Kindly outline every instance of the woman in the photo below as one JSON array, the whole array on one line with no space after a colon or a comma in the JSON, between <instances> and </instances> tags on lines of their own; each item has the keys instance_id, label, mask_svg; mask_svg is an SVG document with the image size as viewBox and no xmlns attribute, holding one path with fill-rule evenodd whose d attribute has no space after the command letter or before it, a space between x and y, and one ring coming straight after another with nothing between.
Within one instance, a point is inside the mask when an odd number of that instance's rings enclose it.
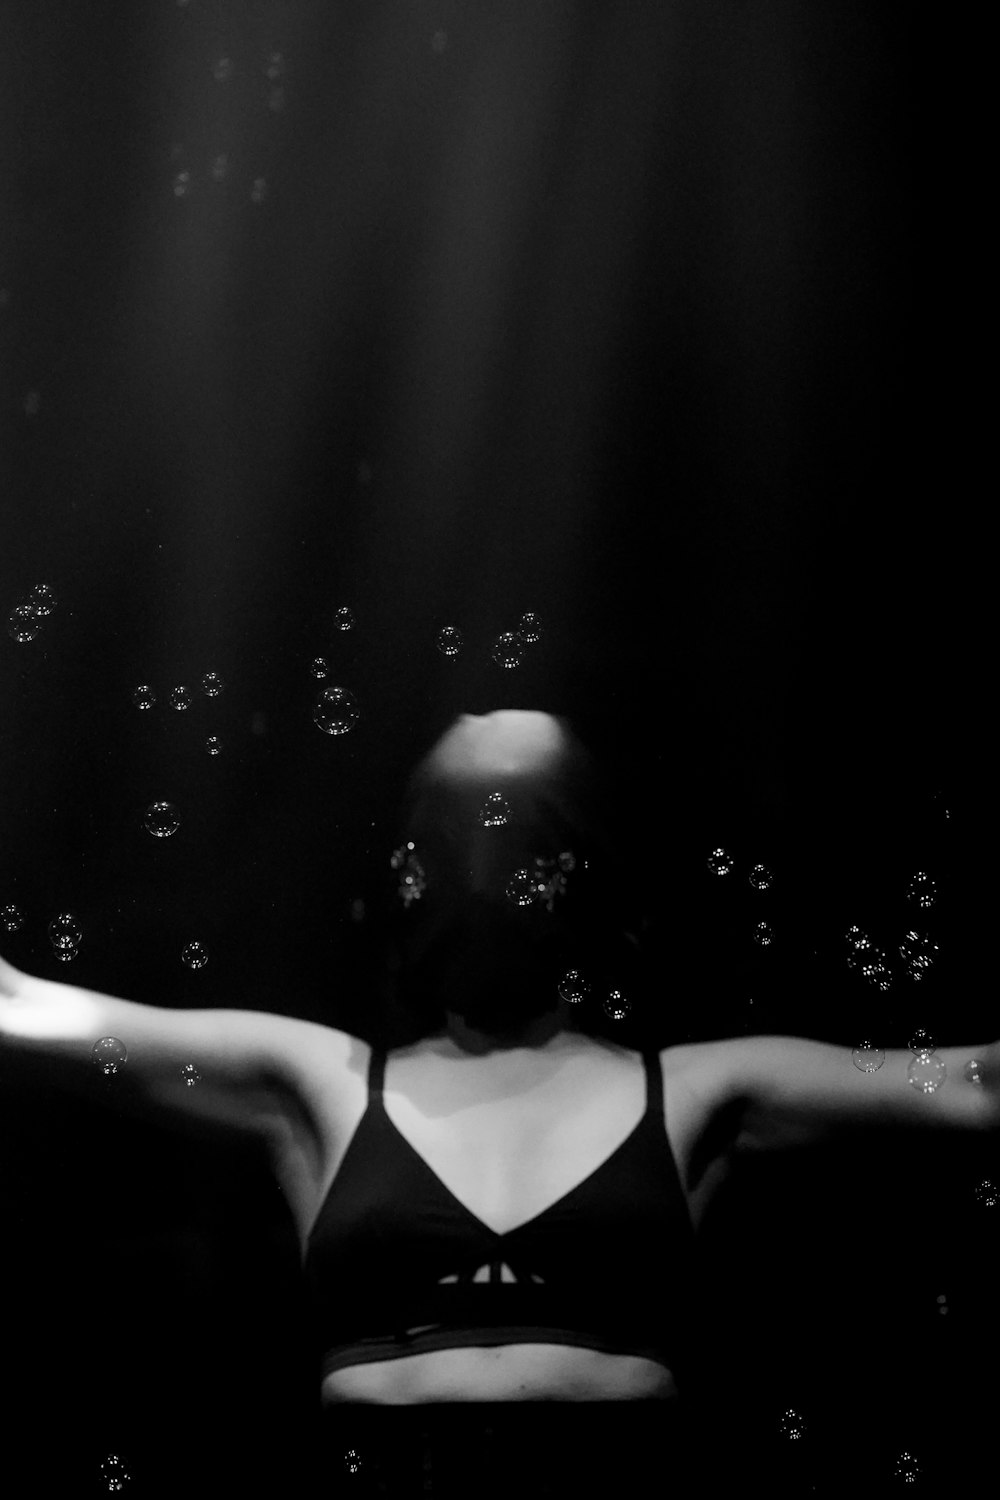
<instances>
[{"instance_id":1,"label":"woman","mask_svg":"<svg viewBox=\"0 0 1000 1500\"><path fill-rule=\"evenodd\" d=\"M164 1011L37 978L0 963L0 1034L5 1049L38 1049L80 1060L81 1071L126 1047L129 1077L148 1108L228 1120L263 1139L296 1225L321 1359L321 1394L331 1433L324 1481L378 1494L600 1493L610 1482L642 1494L637 1478L654 1462L676 1477L685 1450L694 1475L699 1457L677 1415L679 1393L696 1370L696 1329L690 1309L695 1232L739 1152L818 1140L841 1125L914 1125L985 1133L1000 1120L1000 1045L939 1049L953 1086L926 1095L906 1085L907 1052L890 1052L879 1071L864 1074L841 1047L774 1036L677 1046L639 1054L576 1024L588 982L614 983L615 932L600 868L606 853L584 754L561 722L543 713L507 711L457 720L415 774L404 841L392 860L400 884L401 999L425 1019L419 1039L386 1053L334 1027L245 1010ZM178 1085L179 1071L194 1063L203 1081L193 1090ZM971 1058L979 1059L978 1084L962 1076Z\"/></svg>"}]
</instances>

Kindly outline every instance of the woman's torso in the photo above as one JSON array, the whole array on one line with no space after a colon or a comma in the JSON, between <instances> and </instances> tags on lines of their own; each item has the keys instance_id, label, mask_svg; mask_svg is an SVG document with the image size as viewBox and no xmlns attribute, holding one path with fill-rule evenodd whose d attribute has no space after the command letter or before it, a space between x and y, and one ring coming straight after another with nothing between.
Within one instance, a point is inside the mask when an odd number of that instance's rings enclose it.
<instances>
[{"instance_id":1,"label":"woman's torso","mask_svg":"<svg viewBox=\"0 0 1000 1500\"><path fill-rule=\"evenodd\" d=\"M450 1041L432 1038L388 1054L383 1099L389 1119L453 1196L500 1235L536 1216L588 1177L622 1146L647 1111L646 1074L640 1054L576 1034L562 1033L544 1047L475 1057L459 1052ZM560 1400L609 1401L675 1397L674 1373L662 1363L642 1356L541 1342L443 1349L345 1367L324 1377L323 1401L395 1404ZM306 1115L283 1132L274 1154L276 1171L305 1256L309 1235L368 1106L369 1046L352 1038L346 1067L343 1033L331 1032L329 1066L313 1052L307 1077ZM710 1144L717 1100L704 1065L704 1049L678 1047L660 1052L666 1132L692 1223L696 1228L728 1171L728 1151Z\"/></svg>"}]
</instances>

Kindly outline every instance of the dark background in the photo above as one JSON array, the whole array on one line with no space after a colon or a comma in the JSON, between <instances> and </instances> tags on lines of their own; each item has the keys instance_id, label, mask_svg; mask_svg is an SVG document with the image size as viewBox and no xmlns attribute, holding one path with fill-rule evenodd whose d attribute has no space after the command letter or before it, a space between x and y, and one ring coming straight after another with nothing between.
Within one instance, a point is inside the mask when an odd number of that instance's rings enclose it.
<instances>
[{"instance_id":1,"label":"dark background","mask_svg":"<svg viewBox=\"0 0 1000 1500\"><path fill-rule=\"evenodd\" d=\"M378 1035L388 866L406 771L457 711L524 705L568 714L620 788L621 876L643 944L631 1038L784 1031L853 1044L868 1032L901 1046L916 1023L970 1046L992 1037L983 887L965 845L981 804L972 771L977 641L959 576L961 498L970 486L966 365L956 352L973 297L963 243L964 125L952 43L910 10L869 3L430 3L42 3L3 12L0 265L0 601L8 612L46 582L59 602L30 642L0 639L0 896L26 918L3 951L27 970L164 1005L234 1005L287 1012ZM126 1454L139 1484L192 1495L252 1474L288 1490L311 1397L291 1227L261 1162L239 1143L140 1126L107 1099L67 1099L43 1065L12 1068L0 1071L8 1472L86 1494L108 1452ZM880 1141L748 1167L704 1234L720 1434L742 1434L747 1470L806 1494L813 1480L882 1492L902 1450L918 1455L925 1491L946 1481L958 1436L977 1438L992 1388L973 1370L997 1228L973 1198L986 1147ZM870 994L843 963L846 924L861 922L893 958L913 914L904 893L920 867L939 882L930 926L941 955L919 988L897 968L890 998ZM331 738L312 723L316 655L362 708L352 733ZM530 608L544 631L513 672L496 666L490 648ZM70 910L84 935L71 969L50 954L48 921ZM177 834L151 839L142 816L160 798L178 807ZM808 1418L799 1449L775 1436L786 1405ZM736 862L721 882L704 862L720 842ZM465 637L454 660L434 646L446 623ZM759 859L776 874L766 896L746 881ZM211 956L195 973L179 957L194 938ZM766 953L750 936L761 918L776 929ZM148 713L131 701L140 681L158 694ZM198 687L209 670L226 683L216 699Z\"/></svg>"}]
</instances>

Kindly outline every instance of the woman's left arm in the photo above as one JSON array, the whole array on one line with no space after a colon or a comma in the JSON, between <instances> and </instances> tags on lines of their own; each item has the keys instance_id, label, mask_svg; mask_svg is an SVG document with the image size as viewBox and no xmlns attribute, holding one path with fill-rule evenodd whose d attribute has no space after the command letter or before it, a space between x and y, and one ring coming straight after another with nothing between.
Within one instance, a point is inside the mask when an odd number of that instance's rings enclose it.
<instances>
[{"instance_id":1,"label":"woman's left arm","mask_svg":"<svg viewBox=\"0 0 1000 1500\"><path fill-rule=\"evenodd\" d=\"M732 1107L737 1149L773 1150L820 1143L858 1130L907 1128L986 1133L1000 1130L1000 1041L981 1046L946 1046L921 1057L906 1049L886 1050L884 1054L855 1054L850 1047L776 1034L712 1043L714 1067L725 1077L725 1092Z\"/></svg>"}]
</instances>

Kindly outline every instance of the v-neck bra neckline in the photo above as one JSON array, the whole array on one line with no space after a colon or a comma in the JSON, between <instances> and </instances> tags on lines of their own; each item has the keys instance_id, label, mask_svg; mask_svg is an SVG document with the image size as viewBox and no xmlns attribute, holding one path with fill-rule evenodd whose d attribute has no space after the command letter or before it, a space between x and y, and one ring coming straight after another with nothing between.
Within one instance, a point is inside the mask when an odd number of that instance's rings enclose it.
<instances>
[{"instance_id":1,"label":"v-neck bra neckline","mask_svg":"<svg viewBox=\"0 0 1000 1500\"><path fill-rule=\"evenodd\" d=\"M523 1231L557 1209L585 1187L625 1149L644 1125L651 1112L652 1101L650 1093L650 1060L643 1054L645 1089L645 1101L642 1113L628 1134L588 1173L545 1207L527 1219L507 1230L496 1230L471 1209L448 1185L394 1122L385 1106L384 1097L385 1054L381 1054L379 1071L379 1086L377 1092L369 1085L369 1095L365 1114L375 1116L380 1114L398 1139L434 1182L462 1212L465 1216L496 1240L505 1240ZM665 1117L663 1123L665 1133Z\"/></svg>"}]
</instances>

